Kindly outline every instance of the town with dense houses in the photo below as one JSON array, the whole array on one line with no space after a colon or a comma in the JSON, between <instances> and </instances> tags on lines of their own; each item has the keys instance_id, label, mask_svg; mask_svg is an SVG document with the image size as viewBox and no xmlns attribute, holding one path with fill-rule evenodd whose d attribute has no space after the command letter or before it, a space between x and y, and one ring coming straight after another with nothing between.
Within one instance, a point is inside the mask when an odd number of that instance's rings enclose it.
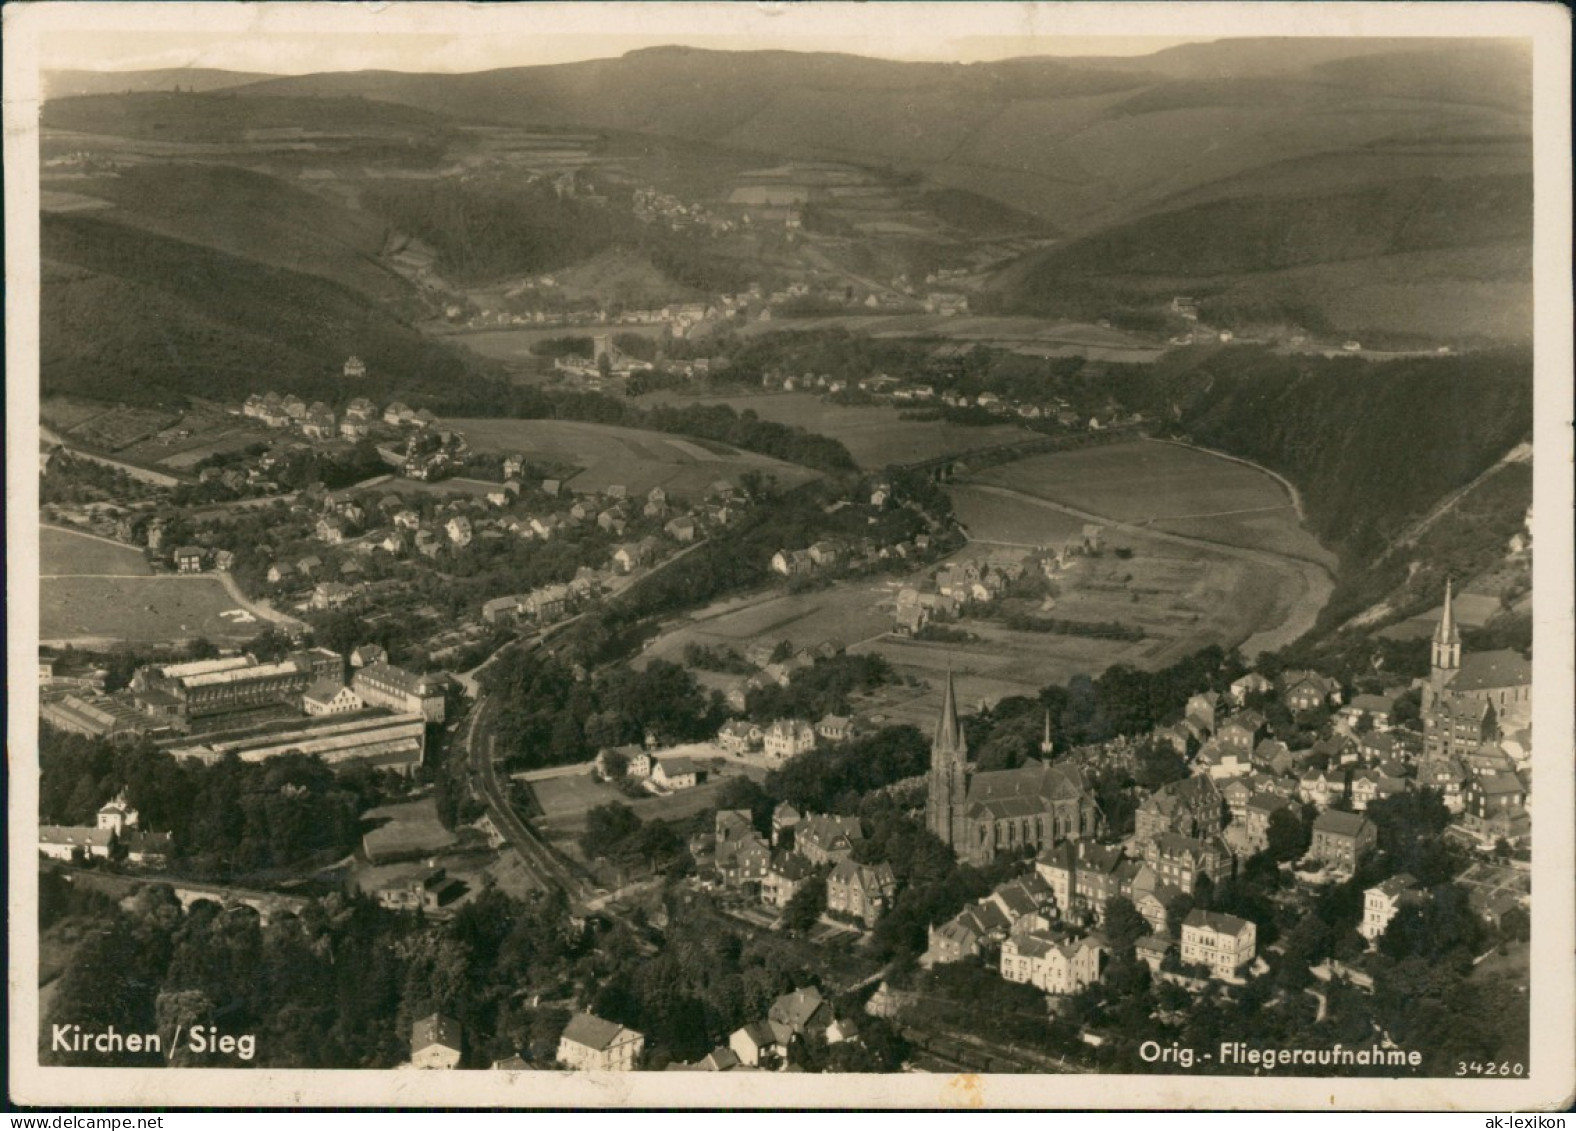
<instances>
[{"instance_id":1,"label":"town with dense houses","mask_svg":"<svg viewBox=\"0 0 1576 1131\"><path fill-rule=\"evenodd\" d=\"M98 1020L130 1033L214 1025L255 1036L253 1067L427 1072L1174 1073L1157 1049L1354 1049L1353 1076L1449 1076L1462 1064L1529 1065L1534 788L1533 667L1532 365L1525 341L1470 305L1400 300L1413 260L1387 271L1382 302L1300 246L1335 244L1322 173L1262 194L1255 165L1214 189L1195 169L1227 159L1203 136L1175 168L1140 145L1120 178L1086 152L1055 175L955 158L806 156L763 124L757 150L685 137L700 104L743 107L737 59L688 85L660 51L642 64L669 77L643 114L694 101L678 133L584 123L541 93L552 126L393 99L149 88L46 99L45 342L39 457L37 804L41 1024ZM1068 82L1093 130L1151 128L1149 98L1209 117L1241 83L1022 69L958 68L920 110L887 102L887 80L828 87L820 106L950 117L949 99L1007 98L1030 118ZM1461 179L1407 144L1417 196L1364 187L1349 244L1425 257L1469 216L1503 222L1462 246L1501 248L1521 210L1506 186L1456 204ZM1417 76L1360 70L1371 63L1329 46L1330 135L1351 151L1344 115L1404 101ZM130 1060L46 1047L51 1066L237 1067L217 1051L144 1050ZM177 185L194 194L190 241L162 208ZM1475 116L1436 136L1465 148L1487 128ZM782 88L783 60L760 60L762 90ZM1258 1073L1256 1062L1221 1057L1209 1074Z\"/></svg>"}]
</instances>

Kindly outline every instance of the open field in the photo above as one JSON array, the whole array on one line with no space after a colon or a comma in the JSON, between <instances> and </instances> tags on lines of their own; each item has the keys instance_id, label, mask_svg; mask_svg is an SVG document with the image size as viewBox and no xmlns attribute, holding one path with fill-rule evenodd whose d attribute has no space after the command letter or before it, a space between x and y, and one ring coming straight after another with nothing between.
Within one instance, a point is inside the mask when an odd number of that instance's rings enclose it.
<instances>
[{"instance_id":1,"label":"open field","mask_svg":"<svg viewBox=\"0 0 1576 1131\"><path fill-rule=\"evenodd\" d=\"M1085 522L1066 513L1039 506L1018 497L1000 495L961 483L955 483L948 488L956 517L971 540L1007 546L1036 547L1057 545L1080 535Z\"/></svg>"},{"instance_id":2,"label":"open field","mask_svg":"<svg viewBox=\"0 0 1576 1131\"><path fill-rule=\"evenodd\" d=\"M154 574L140 550L94 536L50 526L41 526L39 534L39 570L44 577L102 576L146 577Z\"/></svg>"},{"instance_id":3,"label":"open field","mask_svg":"<svg viewBox=\"0 0 1576 1131\"><path fill-rule=\"evenodd\" d=\"M708 781L694 788L676 791L661 797L651 796L632 798L613 785L593 780L588 773L533 780L530 785L544 814L537 823L548 838L566 847L585 830L585 813L594 807L612 802L626 804L644 820L660 819L672 822L683 822L715 804L715 795L721 784L738 776L749 776L760 781L765 772L734 760L723 760L720 750L715 761L703 758L696 759L709 770Z\"/></svg>"},{"instance_id":4,"label":"open field","mask_svg":"<svg viewBox=\"0 0 1576 1131\"><path fill-rule=\"evenodd\" d=\"M975 482L1000 487L1094 513L1110 519L1228 545L1264 550L1333 567L1337 560L1301 526L1295 505L1286 488L1266 473L1247 465L1174 444L1142 440L1036 456L982 471L970 478Z\"/></svg>"},{"instance_id":5,"label":"open field","mask_svg":"<svg viewBox=\"0 0 1576 1131\"><path fill-rule=\"evenodd\" d=\"M82 576L44 577L40 584L40 636L43 641L121 641L133 643L155 643L202 637L215 642L242 642L256 636L267 625L239 607L216 576L157 576Z\"/></svg>"},{"instance_id":6,"label":"open field","mask_svg":"<svg viewBox=\"0 0 1576 1131\"><path fill-rule=\"evenodd\" d=\"M785 487L797 486L818 476L808 468L709 441L695 440L656 432L587 423L542 420L446 419L445 423L463 433L474 450L481 452L523 453L528 459L582 467L582 471L566 482L575 493L599 493L616 484L623 485L632 496L645 494L658 485L674 495L692 498L703 496L713 482L725 479L737 485L740 474L751 469L773 476Z\"/></svg>"},{"instance_id":7,"label":"open field","mask_svg":"<svg viewBox=\"0 0 1576 1131\"><path fill-rule=\"evenodd\" d=\"M841 441L862 469L874 469L1033 438L1036 434L1014 424L975 426L961 425L943 421L901 420L898 408L886 406L842 406L822 401L818 395L803 393L772 394L698 398L699 403L728 405L741 412L752 411L761 419L801 427ZM675 397L670 394L652 394L650 402L686 403L696 399Z\"/></svg>"},{"instance_id":8,"label":"open field","mask_svg":"<svg viewBox=\"0 0 1576 1131\"><path fill-rule=\"evenodd\" d=\"M368 858L375 862L412 858L423 853L431 854L456 845L457 839L439 820L435 798L427 797L412 801L395 803L368 810L364 815L366 822L377 824L363 836L363 847Z\"/></svg>"},{"instance_id":9,"label":"open field","mask_svg":"<svg viewBox=\"0 0 1576 1131\"><path fill-rule=\"evenodd\" d=\"M199 403L172 424L122 449L118 454L132 461L184 472L202 460L216 453L242 450L251 445L276 439L277 435L255 421L212 404Z\"/></svg>"}]
</instances>

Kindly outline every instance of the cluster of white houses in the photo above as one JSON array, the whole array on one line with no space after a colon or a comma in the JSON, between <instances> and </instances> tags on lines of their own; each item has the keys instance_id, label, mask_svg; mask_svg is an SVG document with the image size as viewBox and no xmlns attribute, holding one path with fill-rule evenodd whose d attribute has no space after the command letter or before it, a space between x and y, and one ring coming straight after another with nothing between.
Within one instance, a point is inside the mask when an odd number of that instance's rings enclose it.
<instances>
[{"instance_id":1,"label":"cluster of white houses","mask_svg":"<svg viewBox=\"0 0 1576 1131\"><path fill-rule=\"evenodd\" d=\"M121 794L101 807L92 826L40 826L38 837L39 853L45 858L68 862L122 857L131 864L152 867L163 866L174 848L170 834L140 829L140 815Z\"/></svg>"},{"instance_id":2,"label":"cluster of white houses","mask_svg":"<svg viewBox=\"0 0 1576 1131\"><path fill-rule=\"evenodd\" d=\"M796 1042L818 1039L830 1044L859 1039L853 1020L839 1018L817 988L809 986L778 996L767 1009L766 1015L735 1030L723 1044L695 1063L672 1062L666 1071L767 1071L787 1068L789 1048ZM555 1066L574 1071L601 1072L627 1072L642 1069L647 1040L642 1033L587 1011L571 1015L555 1049ZM409 1068L447 1070L458 1068L464 1056L463 1030L458 1021L439 1013L416 1020L411 1031ZM519 1071L534 1067L517 1053L491 1063L494 1070Z\"/></svg>"},{"instance_id":3,"label":"cluster of white houses","mask_svg":"<svg viewBox=\"0 0 1576 1131\"><path fill-rule=\"evenodd\" d=\"M1013 584L1028 575L1041 575L1048 579L1060 578L1079 556L1101 549L1105 530L1097 524L1085 524L1080 534L1058 545L1033 550L1002 548L983 558L953 561L936 571L934 591L908 585L899 591L892 628L900 635L914 635L933 622L950 620L967 613L970 607L988 605L1002 598ZM1055 607L1054 597L1043 596L1040 609L1047 612Z\"/></svg>"}]
</instances>

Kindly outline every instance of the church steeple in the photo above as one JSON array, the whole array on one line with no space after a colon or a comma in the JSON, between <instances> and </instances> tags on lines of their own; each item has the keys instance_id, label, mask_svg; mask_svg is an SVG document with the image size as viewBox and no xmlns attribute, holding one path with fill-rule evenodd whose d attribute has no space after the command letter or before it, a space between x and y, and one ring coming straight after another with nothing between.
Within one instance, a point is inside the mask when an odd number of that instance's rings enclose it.
<instances>
[{"instance_id":1,"label":"church steeple","mask_svg":"<svg viewBox=\"0 0 1576 1131\"><path fill-rule=\"evenodd\" d=\"M1044 720L1044 733L1040 746L1040 750L1043 756L1050 757L1054 750L1054 745L1052 737L1050 712L1046 709Z\"/></svg>"},{"instance_id":2,"label":"church steeple","mask_svg":"<svg viewBox=\"0 0 1576 1131\"><path fill-rule=\"evenodd\" d=\"M953 675L949 667L942 706L933 741L933 754L947 754L961 761L966 758L966 740L957 716L955 691Z\"/></svg>"},{"instance_id":3,"label":"church steeple","mask_svg":"<svg viewBox=\"0 0 1576 1131\"><path fill-rule=\"evenodd\" d=\"M1451 580L1448 576L1442 616L1433 636L1431 651L1431 662L1436 678L1445 673L1452 673L1459 669L1461 660L1461 638L1453 613L1453 593Z\"/></svg>"},{"instance_id":4,"label":"church steeple","mask_svg":"<svg viewBox=\"0 0 1576 1131\"><path fill-rule=\"evenodd\" d=\"M958 718L953 674L949 668L941 710L932 745L926 809L926 826L940 841L956 848L961 847L965 836L965 815L967 796L967 751L966 740Z\"/></svg>"}]
</instances>

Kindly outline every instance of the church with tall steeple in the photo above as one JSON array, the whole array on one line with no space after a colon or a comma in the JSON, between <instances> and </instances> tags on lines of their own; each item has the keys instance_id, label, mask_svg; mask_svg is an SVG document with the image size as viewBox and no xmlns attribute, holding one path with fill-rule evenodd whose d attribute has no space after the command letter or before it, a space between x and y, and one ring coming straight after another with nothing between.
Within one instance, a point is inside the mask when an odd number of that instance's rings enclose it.
<instances>
[{"instance_id":1,"label":"church with tall steeple","mask_svg":"<svg viewBox=\"0 0 1576 1131\"><path fill-rule=\"evenodd\" d=\"M954 850L960 859L969 864L985 864L1004 854L1036 851L1062 841L1097 837L1104 821L1079 768L1031 759L1013 770L972 771L967 760L967 745L958 715L954 680L950 670L932 745L926 811L926 828ZM1049 755L1050 735L1048 719L1041 753Z\"/></svg>"},{"instance_id":2,"label":"church with tall steeple","mask_svg":"<svg viewBox=\"0 0 1576 1131\"><path fill-rule=\"evenodd\" d=\"M1455 618L1452 581L1447 580L1443 610L1431 642L1430 675L1421 684L1420 712L1424 729L1424 756L1434 758L1468 755L1487 742L1494 742L1499 734L1524 726L1530 721L1531 666L1528 660L1513 650L1464 653L1459 626Z\"/></svg>"},{"instance_id":3,"label":"church with tall steeple","mask_svg":"<svg viewBox=\"0 0 1576 1131\"><path fill-rule=\"evenodd\" d=\"M957 715L954 679L949 669L942 707L933 738L926 811L927 829L948 845L953 845L962 839L968 775L966 741Z\"/></svg>"}]
</instances>

